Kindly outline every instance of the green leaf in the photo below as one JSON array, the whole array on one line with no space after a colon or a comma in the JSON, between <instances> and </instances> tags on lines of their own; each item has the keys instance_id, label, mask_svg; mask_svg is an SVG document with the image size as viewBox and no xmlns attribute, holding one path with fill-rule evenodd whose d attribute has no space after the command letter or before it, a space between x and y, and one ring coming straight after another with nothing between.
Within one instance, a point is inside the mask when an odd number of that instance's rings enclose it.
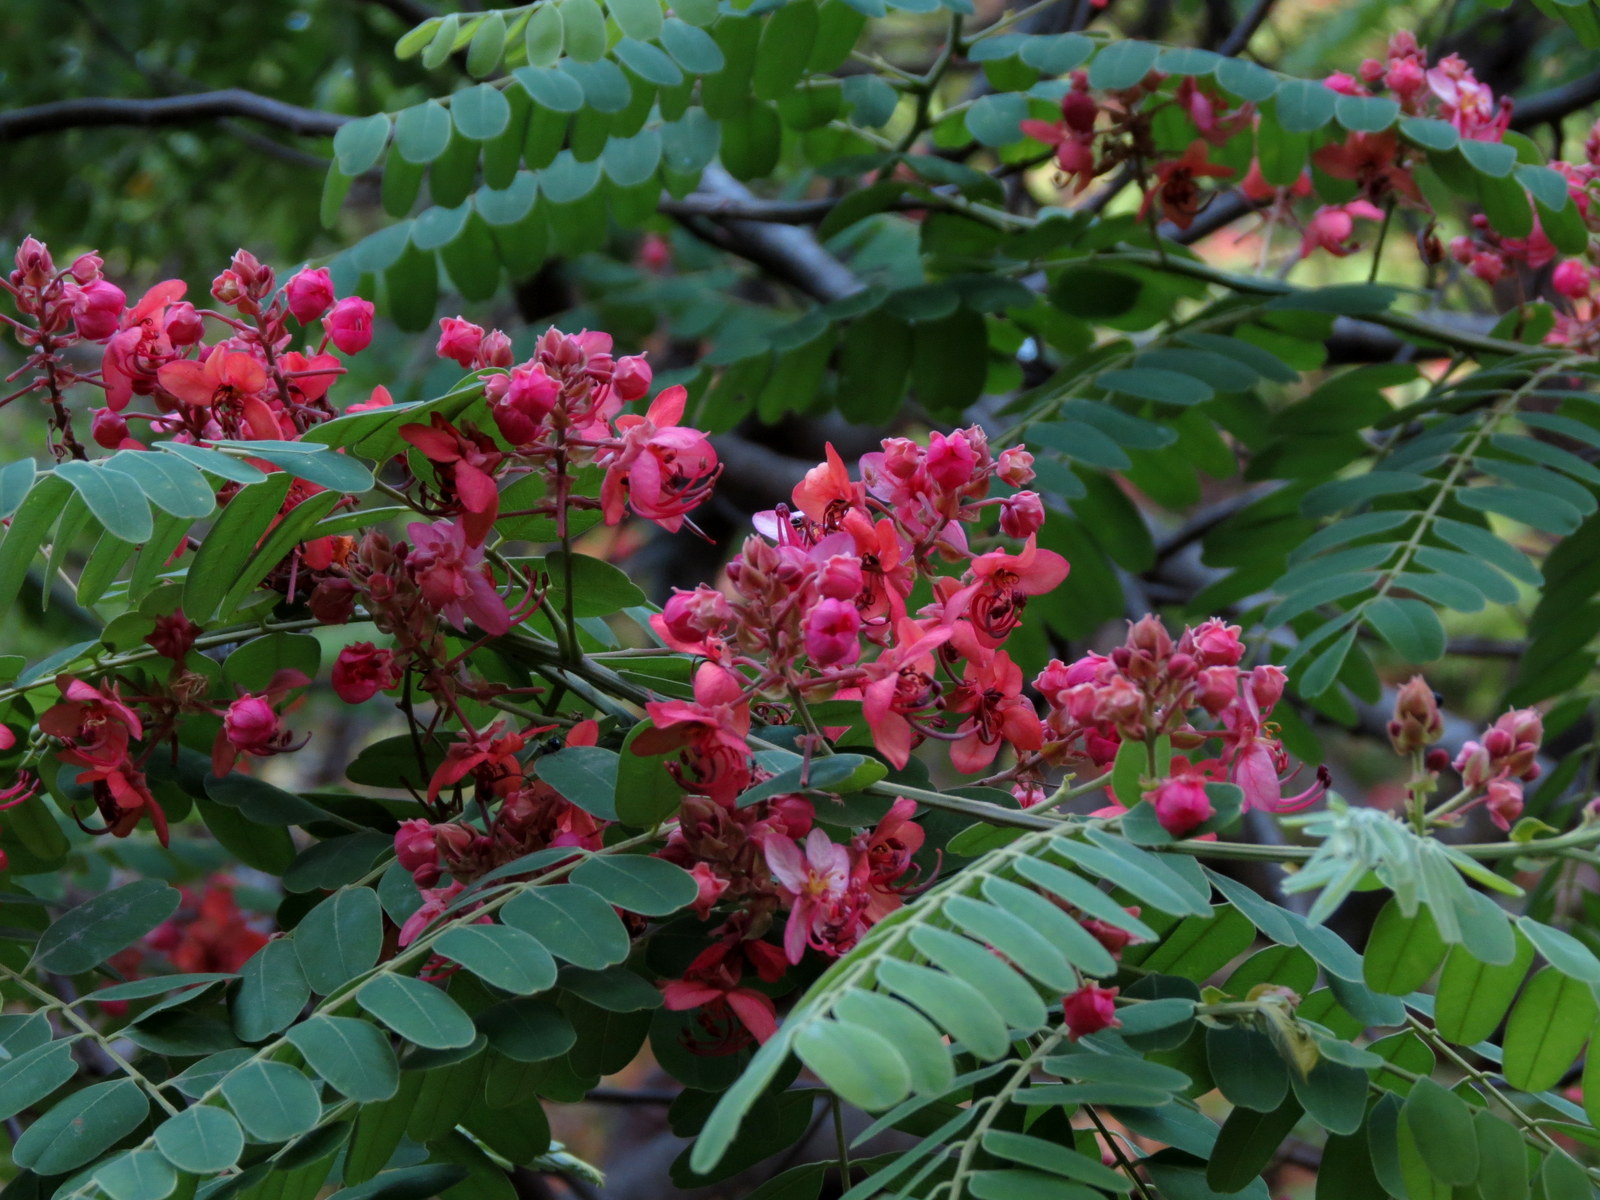
<instances>
[{"instance_id":1,"label":"green leaf","mask_svg":"<svg viewBox=\"0 0 1600 1200\"><path fill-rule=\"evenodd\" d=\"M1290 133L1310 133L1322 128L1335 114L1338 95L1320 81L1306 80L1285 80L1278 89L1275 98L1276 116L1281 127Z\"/></svg>"},{"instance_id":2,"label":"green leaf","mask_svg":"<svg viewBox=\"0 0 1600 1200\"><path fill-rule=\"evenodd\" d=\"M1431 118L1405 117L1399 121L1400 132L1408 140L1427 149L1438 151L1450 151L1460 143L1460 134L1450 122Z\"/></svg>"},{"instance_id":3,"label":"green leaf","mask_svg":"<svg viewBox=\"0 0 1600 1200\"><path fill-rule=\"evenodd\" d=\"M605 54L607 39L604 16L598 3L593 0L561 0L559 7L564 29L564 44L566 53L579 62L591 62L601 59Z\"/></svg>"},{"instance_id":4,"label":"green leaf","mask_svg":"<svg viewBox=\"0 0 1600 1200\"><path fill-rule=\"evenodd\" d=\"M497 70L504 52L507 32L505 17L498 11L491 11L478 22L468 46L466 65L468 73L475 78L484 78Z\"/></svg>"},{"instance_id":5,"label":"green leaf","mask_svg":"<svg viewBox=\"0 0 1600 1200\"><path fill-rule=\"evenodd\" d=\"M201 1176L221 1173L235 1164L243 1150L245 1141L243 1131L234 1116L221 1108L196 1105L170 1118L157 1128L154 1134L155 1147L174 1166L187 1173Z\"/></svg>"},{"instance_id":6,"label":"green leaf","mask_svg":"<svg viewBox=\"0 0 1600 1200\"><path fill-rule=\"evenodd\" d=\"M1367 623L1410 663L1433 662L1444 654L1446 642L1445 631L1433 607L1416 599L1383 596L1368 604L1362 612Z\"/></svg>"},{"instance_id":7,"label":"green leaf","mask_svg":"<svg viewBox=\"0 0 1600 1200\"><path fill-rule=\"evenodd\" d=\"M556 956L579 967L599 969L624 961L628 954L631 940L611 905L594 892L577 884L565 883L529 889L514 898L501 910L502 920L532 935Z\"/></svg>"},{"instance_id":8,"label":"green leaf","mask_svg":"<svg viewBox=\"0 0 1600 1200\"><path fill-rule=\"evenodd\" d=\"M738 797L736 807L744 808L772 797L805 790L846 794L860 790L887 777L887 768L880 760L857 754L836 754L822 757L787 768L768 780L749 789Z\"/></svg>"},{"instance_id":9,"label":"green leaf","mask_svg":"<svg viewBox=\"0 0 1600 1200\"><path fill-rule=\"evenodd\" d=\"M130 477L150 502L174 516L193 519L209 516L216 509L216 497L201 472L188 462L169 454L158 454L145 451L121 451L103 463L104 469Z\"/></svg>"},{"instance_id":10,"label":"green leaf","mask_svg":"<svg viewBox=\"0 0 1600 1200\"><path fill-rule=\"evenodd\" d=\"M1234 1109L1224 1121L1205 1171L1205 1181L1214 1189L1224 1192L1238 1192L1249 1186L1278 1152L1281 1145L1301 1116L1301 1105L1290 1099L1272 1113L1260 1113L1242 1107Z\"/></svg>"},{"instance_id":11,"label":"green leaf","mask_svg":"<svg viewBox=\"0 0 1600 1200\"><path fill-rule=\"evenodd\" d=\"M66 481L78 492L95 518L107 532L129 543L141 543L148 539L154 530L148 502L141 490L129 476L81 461L69 460L56 465L55 474Z\"/></svg>"},{"instance_id":12,"label":"green leaf","mask_svg":"<svg viewBox=\"0 0 1600 1200\"><path fill-rule=\"evenodd\" d=\"M1104 90L1120 90L1132 87L1143 79L1153 68L1160 53L1160 47L1151 43L1129 40L1117 40L1103 47L1094 58L1089 69L1089 81L1092 87Z\"/></svg>"},{"instance_id":13,"label":"green leaf","mask_svg":"<svg viewBox=\"0 0 1600 1200\"><path fill-rule=\"evenodd\" d=\"M15 1056L0 1064L0 1120L11 1118L26 1109L33 1108L77 1075L78 1067L72 1053L74 1039L66 1038L33 1046L25 1050L18 1049Z\"/></svg>"},{"instance_id":14,"label":"green leaf","mask_svg":"<svg viewBox=\"0 0 1600 1200\"><path fill-rule=\"evenodd\" d=\"M555 4L546 2L536 5L524 29L524 42L526 57L533 67L549 67L559 59L563 43L563 24L559 9Z\"/></svg>"},{"instance_id":15,"label":"green leaf","mask_svg":"<svg viewBox=\"0 0 1600 1200\"><path fill-rule=\"evenodd\" d=\"M60 1175L89 1163L140 1125L148 1113L149 1103L141 1087L132 1080L124 1079L94 1084L76 1092L34 1121L13 1145L11 1161L40 1175Z\"/></svg>"},{"instance_id":16,"label":"green leaf","mask_svg":"<svg viewBox=\"0 0 1600 1200\"><path fill-rule=\"evenodd\" d=\"M1458 149L1462 156L1478 171L1495 178L1502 178L1510 175L1516 163L1516 151L1512 146L1501 143L1467 139L1460 142Z\"/></svg>"},{"instance_id":17,"label":"green leaf","mask_svg":"<svg viewBox=\"0 0 1600 1200\"><path fill-rule=\"evenodd\" d=\"M154 1150L131 1150L104 1161L94 1168L93 1179L113 1200L163 1200L177 1188L178 1176L164 1158Z\"/></svg>"},{"instance_id":18,"label":"green leaf","mask_svg":"<svg viewBox=\"0 0 1600 1200\"><path fill-rule=\"evenodd\" d=\"M1529 1167L1525 1145L1518 1131L1486 1109L1473 1113L1474 1130L1479 1154L1478 1195L1485 1197L1493 1196L1520 1197L1527 1195Z\"/></svg>"},{"instance_id":19,"label":"green leaf","mask_svg":"<svg viewBox=\"0 0 1600 1200\"><path fill-rule=\"evenodd\" d=\"M1388 129L1400 114L1400 107L1396 101L1383 97L1366 97L1338 95L1335 105L1335 115L1339 123L1347 129L1356 132L1376 132Z\"/></svg>"},{"instance_id":20,"label":"green leaf","mask_svg":"<svg viewBox=\"0 0 1600 1200\"><path fill-rule=\"evenodd\" d=\"M554 1004L542 999L519 998L491 1006L478 1016L477 1023L496 1052L516 1062L530 1063L543 1062L564 1055L576 1043L577 1033L569 1020Z\"/></svg>"},{"instance_id":21,"label":"green leaf","mask_svg":"<svg viewBox=\"0 0 1600 1200\"><path fill-rule=\"evenodd\" d=\"M1288 1068L1270 1038L1263 1033L1242 1025L1222 1025L1204 1031L1207 1063L1217 1087L1231 1104L1264 1113L1276 1112L1282 1104L1289 1090Z\"/></svg>"},{"instance_id":22,"label":"green leaf","mask_svg":"<svg viewBox=\"0 0 1600 1200\"><path fill-rule=\"evenodd\" d=\"M429 1163L386 1171L360 1184L334 1191L327 1200L427 1200L448 1195L450 1188L467 1177L467 1168L453 1163Z\"/></svg>"},{"instance_id":23,"label":"green leaf","mask_svg":"<svg viewBox=\"0 0 1600 1200\"><path fill-rule=\"evenodd\" d=\"M455 127L464 136L474 141L487 142L507 129L511 115L510 105L503 93L492 85L485 83L454 93L451 97L451 114Z\"/></svg>"},{"instance_id":24,"label":"green leaf","mask_svg":"<svg viewBox=\"0 0 1600 1200\"><path fill-rule=\"evenodd\" d=\"M450 142L451 124L449 112L438 101L431 100L405 109L396 115L394 129L394 150L402 160L419 165L430 163L441 155Z\"/></svg>"},{"instance_id":25,"label":"green leaf","mask_svg":"<svg viewBox=\"0 0 1600 1200\"><path fill-rule=\"evenodd\" d=\"M685 71L697 75L715 74L724 68L726 61L722 51L713 38L703 30L686 23L675 16L665 20L659 39L662 46Z\"/></svg>"},{"instance_id":26,"label":"green leaf","mask_svg":"<svg viewBox=\"0 0 1600 1200\"><path fill-rule=\"evenodd\" d=\"M970 1194L980 1200L1098 1200L1098 1193L1075 1183L1065 1182L1053 1176L1033 1171L1009 1169L989 1169L975 1172L969 1178L967 1187Z\"/></svg>"},{"instance_id":27,"label":"green leaf","mask_svg":"<svg viewBox=\"0 0 1600 1200\"><path fill-rule=\"evenodd\" d=\"M315 1127L321 1114L321 1106L315 1087L299 1070L285 1063L255 1060L225 1076L220 1085L222 1095L248 1133L257 1140L269 1143L284 1142Z\"/></svg>"},{"instance_id":28,"label":"green leaf","mask_svg":"<svg viewBox=\"0 0 1600 1200\"><path fill-rule=\"evenodd\" d=\"M1600 984L1600 960L1581 942L1571 935L1542 924L1524 915L1517 922L1519 929L1556 970L1575 980L1593 985Z\"/></svg>"},{"instance_id":29,"label":"green leaf","mask_svg":"<svg viewBox=\"0 0 1600 1200\"><path fill-rule=\"evenodd\" d=\"M965 116L966 128L976 140L986 146L1008 146L1024 137L1019 127L1020 121L1028 116L1027 98L1019 93L1006 92L986 95L976 100Z\"/></svg>"},{"instance_id":30,"label":"green leaf","mask_svg":"<svg viewBox=\"0 0 1600 1200\"><path fill-rule=\"evenodd\" d=\"M1006 1053L1010 1045L1005 1022L978 989L966 981L944 972L895 960L885 960L878 968L877 976L879 984L917 1006L971 1052L985 1060L993 1060Z\"/></svg>"},{"instance_id":31,"label":"green leaf","mask_svg":"<svg viewBox=\"0 0 1600 1200\"><path fill-rule=\"evenodd\" d=\"M806 1025L794 1039L794 1050L803 1063L844 1100L870 1111L886 1109L904 1099L911 1089L911 1078L905 1062L890 1041L870 1029L840 1021L818 1021Z\"/></svg>"},{"instance_id":32,"label":"green leaf","mask_svg":"<svg viewBox=\"0 0 1600 1200\"><path fill-rule=\"evenodd\" d=\"M1546 1157L1544 1165L1540 1173L1540 1185L1545 1200L1592 1200L1594 1190L1588 1174L1583 1167L1566 1154L1558 1151L1551 1151Z\"/></svg>"},{"instance_id":33,"label":"green leaf","mask_svg":"<svg viewBox=\"0 0 1600 1200\"><path fill-rule=\"evenodd\" d=\"M1427 908L1420 908L1408 918L1396 899L1391 897L1379 913L1363 955L1365 981L1370 987L1385 994L1403 996L1420 989L1444 960L1447 949Z\"/></svg>"},{"instance_id":34,"label":"green leaf","mask_svg":"<svg viewBox=\"0 0 1600 1200\"><path fill-rule=\"evenodd\" d=\"M1014 1162L1082 1183L1104 1191L1129 1192L1132 1185L1127 1178L1087 1155L1040 1138L991 1127L982 1136L982 1147L1004 1160Z\"/></svg>"},{"instance_id":35,"label":"green leaf","mask_svg":"<svg viewBox=\"0 0 1600 1200\"><path fill-rule=\"evenodd\" d=\"M339 128L334 135L333 146L338 171L348 177L358 176L376 165L381 159L391 131L390 117L385 113L377 114L348 122Z\"/></svg>"},{"instance_id":36,"label":"green leaf","mask_svg":"<svg viewBox=\"0 0 1600 1200\"><path fill-rule=\"evenodd\" d=\"M989 944L1047 987L1064 993L1077 987L1077 976L1061 950L1019 916L967 896L956 896L945 903L945 913L959 926L976 939Z\"/></svg>"},{"instance_id":37,"label":"green leaf","mask_svg":"<svg viewBox=\"0 0 1600 1200\"><path fill-rule=\"evenodd\" d=\"M1099 385L1110 390L1159 403L1187 406L1209 400L1213 394L1211 387L1193 376L1166 369L1135 367L1104 372L1095 379Z\"/></svg>"},{"instance_id":38,"label":"green leaf","mask_svg":"<svg viewBox=\"0 0 1600 1200\"><path fill-rule=\"evenodd\" d=\"M528 995L546 990L555 985L557 974L556 965L551 955L537 939L520 929L496 925L468 925L447 930L433 945L434 952L460 963L490 985L521 995Z\"/></svg>"},{"instance_id":39,"label":"green leaf","mask_svg":"<svg viewBox=\"0 0 1600 1200\"><path fill-rule=\"evenodd\" d=\"M677 865L656 857L614 854L591 857L577 867L571 877L572 882L591 889L615 907L645 916L659 917L669 915L693 903L698 894L698 885L692 875Z\"/></svg>"},{"instance_id":40,"label":"green leaf","mask_svg":"<svg viewBox=\"0 0 1600 1200\"><path fill-rule=\"evenodd\" d=\"M1422 1079L1415 1084L1402 1109L1401 1117L1428 1172L1442 1183L1452 1186L1468 1186L1477 1179L1479 1171L1479 1154L1472 1111L1466 1102L1431 1079Z\"/></svg>"},{"instance_id":41,"label":"green leaf","mask_svg":"<svg viewBox=\"0 0 1600 1200\"><path fill-rule=\"evenodd\" d=\"M1518 937L1516 955L1511 963L1498 966L1482 963L1461 946L1451 949L1437 986L1435 1012L1436 1027L1443 1036L1460 1045L1473 1045L1489 1037L1499 1025L1523 981L1534 955L1534 946L1524 937Z\"/></svg>"},{"instance_id":42,"label":"green leaf","mask_svg":"<svg viewBox=\"0 0 1600 1200\"><path fill-rule=\"evenodd\" d=\"M54 922L39 938L31 962L40 969L65 975L76 975L97 966L150 932L175 912L181 899L178 891L155 879L142 879L89 899Z\"/></svg>"},{"instance_id":43,"label":"green leaf","mask_svg":"<svg viewBox=\"0 0 1600 1200\"><path fill-rule=\"evenodd\" d=\"M372 472L357 460L342 452L309 442L232 441L219 439L213 442L214 446L235 451L241 455L266 460L292 475L335 492L351 494L363 493L373 488Z\"/></svg>"},{"instance_id":44,"label":"green leaf","mask_svg":"<svg viewBox=\"0 0 1600 1200\"><path fill-rule=\"evenodd\" d=\"M647 42L655 40L662 32L664 24L662 6L658 0L607 0L607 6L612 17L625 36Z\"/></svg>"},{"instance_id":45,"label":"green leaf","mask_svg":"<svg viewBox=\"0 0 1600 1200\"><path fill-rule=\"evenodd\" d=\"M302 970L295 943L291 939L280 938L268 942L247 961L241 971L241 984L230 1005L234 1031L244 1042L259 1042L286 1029L295 1021L311 996L311 989Z\"/></svg>"},{"instance_id":46,"label":"green leaf","mask_svg":"<svg viewBox=\"0 0 1600 1200\"><path fill-rule=\"evenodd\" d=\"M394 1096L399 1088L399 1066L387 1037L368 1021L318 1014L292 1027L286 1037L302 1053L309 1068L350 1099L362 1103L382 1102Z\"/></svg>"},{"instance_id":47,"label":"green leaf","mask_svg":"<svg viewBox=\"0 0 1600 1200\"><path fill-rule=\"evenodd\" d=\"M1545 967L1532 977L1509 1015L1504 1040L1504 1074L1511 1087L1532 1093L1554 1086L1583 1051L1600 1010L1589 984L1568 977L1554 967Z\"/></svg>"},{"instance_id":48,"label":"green leaf","mask_svg":"<svg viewBox=\"0 0 1600 1200\"><path fill-rule=\"evenodd\" d=\"M647 722L640 721L630 730L619 752L615 806L618 818L627 825L648 829L676 812L683 799L683 789L664 767L675 754L643 755L634 752L633 746L638 737L654 727Z\"/></svg>"},{"instance_id":49,"label":"green leaf","mask_svg":"<svg viewBox=\"0 0 1600 1200\"><path fill-rule=\"evenodd\" d=\"M428 1049L445 1050L471 1045L477 1032L467 1014L441 989L414 978L383 973L368 980L356 993L357 1003L407 1041Z\"/></svg>"},{"instance_id":50,"label":"green leaf","mask_svg":"<svg viewBox=\"0 0 1600 1200\"><path fill-rule=\"evenodd\" d=\"M811 2L788 3L768 17L761 32L752 75L752 92L759 100L775 100L790 94L802 79L819 27L818 5Z\"/></svg>"},{"instance_id":51,"label":"green leaf","mask_svg":"<svg viewBox=\"0 0 1600 1200\"><path fill-rule=\"evenodd\" d=\"M537 774L565 798L591 814L608 821L617 819L616 804L619 759L616 752L592 746L565 747L553 754L541 756L537 761Z\"/></svg>"},{"instance_id":52,"label":"green leaf","mask_svg":"<svg viewBox=\"0 0 1600 1200\"><path fill-rule=\"evenodd\" d=\"M603 617L646 602L646 596L627 575L614 565L589 555L573 554L570 561L574 616L580 617ZM551 597L559 611L565 603L567 582L567 557L562 551L552 551L545 559L545 568L551 579Z\"/></svg>"},{"instance_id":53,"label":"green leaf","mask_svg":"<svg viewBox=\"0 0 1600 1200\"><path fill-rule=\"evenodd\" d=\"M346 887L324 900L308 913L296 929L293 943L306 979L315 992L326 996L376 964L382 948L382 913L378 897L372 889L364 887Z\"/></svg>"},{"instance_id":54,"label":"green leaf","mask_svg":"<svg viewBox=\"0 0 1600 1200\"><path fill-rule=\"evenodd\" d=\"M946 929L922 926L913 929L909 937L913 946L954 978L968 981L982 992L985 999L1011 1028L1031 1030L1039 1028L1044 1022L1046 1014L1037 992L1010 966L998 959L980 943Z\"/></svg>"}]
</instances>

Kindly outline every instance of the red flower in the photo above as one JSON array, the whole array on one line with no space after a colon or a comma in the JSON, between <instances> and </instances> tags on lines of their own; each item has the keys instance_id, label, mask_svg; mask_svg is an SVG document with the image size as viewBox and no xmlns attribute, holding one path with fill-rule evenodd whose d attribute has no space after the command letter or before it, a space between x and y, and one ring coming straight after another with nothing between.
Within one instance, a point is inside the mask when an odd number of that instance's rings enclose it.
<instances>
[{"instance_id":1,"label":"red flower","mask_svg":"<svg viewBox=\"0 0 1600 1200\"><path fill-rule=\"evenodd\" d=\"M1115 1015L1115 999L1119 989L1110 989L1088 984L1063 998L1062 1005L1064 1021L1072 1041L1120 1025Z\"/></svg>"},{"instance_id":2,"label":"red flower","mask_svg":"<svg viewBox=\"0 0 1600 1200\"><path fill-rule=\"evenodd\" d=\"M459 509L468 544L475 547L484 542L498 514L499 496L493 475L506 456L486 437L458 430L439 413L430 416L430 425L408 424L400 427L398 435L423 453L436 466L440 479L448 481L445 507Z\"/></svg>"},{"instance_id":3,"label":"red flower","mask_svg":"<svg viewBox=\"0 0 1600 1200\"><path fill-rule=\"evenodd\" d=\"M358 704L369 700L379 692L395 686L400 682L402 671L391 651L379 648L369 642L362 642L343 647L332 671L332 685L337 695L347 703Z\"/></svg>"},{"instance_id":4,"label":"red flower","mask_svg":"<svg viewBox=\"0 0 1600 1200\"><path fill-rule=\"evenodd\" d=\"M285 288L285 296L291 313L301 325L308 326L325 313L335 300L335 291L329 271L323 268L301 270L291 278Z\"/></svg>"},{"instance_id":5,"label":"red flower","mask_svg":"<svg viewBox=\"0 0 1600 1200\"><path fill-rule=\"evenodd\" d=\"M1143 219L1152 203L1159 202L1163 218L1181 229L1187 229L1203 206L1205 195L1195 181L1207 177L1228 177L1235 173L1232 168L1211 164L1208 160L1208 145L1203 139L1195 139L1179 159L1162 162L1155 167L1156 185L1147 191L1139 215Z\"/></svg>"},{"instance_id":6,"label":"red flower","mask_svg":"<svg viewBox=\"0 0 1600 1200\"><path fill-rule=\"evenodd\" d=\"M356 354L368 347L372 339L372 326L374 307L371 302L357 297L350 297L338 302L324 320L325 330L336 347L344 354Z\"/></svg>"},{"instance_id":7,"label":"red flower","mask_svg":"<svg viewBox=\"0 0 1600 1200\"><path fill-rule=\"evenodd\" d=\"M998 651L985 659L968 659L963 681L946 707L952 712L971 714L958 731L962 736L951 747L951 763L959 771L970 774L986 768L994 759L1003 741L1020 750L1038 750L1042 744L1042 725L1030 702L1021 695L1022 671L1004 651Z\"/></svg>"}]
</instances>

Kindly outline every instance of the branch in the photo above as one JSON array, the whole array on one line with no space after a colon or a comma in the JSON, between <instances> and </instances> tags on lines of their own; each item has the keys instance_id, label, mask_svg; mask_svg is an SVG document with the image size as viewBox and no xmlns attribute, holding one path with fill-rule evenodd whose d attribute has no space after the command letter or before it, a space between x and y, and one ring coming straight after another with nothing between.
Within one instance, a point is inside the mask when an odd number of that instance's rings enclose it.
<instances>
[{"instance_id":1,"label":"branch","mask_svg":"<svg viewBox=\"0 0 1600 1200\"><path fill-rule=\"evenodd\" d=\"M1270 13L1275 0L1257 0L1249 11L1227 36L1218 48L1218 53L1231 58L1245 50L1249 42Z\"/></svg>"},{"instance_id":2,"label":"branch","mask_svg":"<svg viewBox=\"0 0 1600 1200\"><path fill-rule=\"evenodd\" d=\"M689 228L704 240L753 263L823 303L861 291L864 285L844 264L827 252L809 230L793 226L741 219L720 221L715 226L690 218L684 219ZM702 175L700 197L742 208L758 203L749 191L721 167L713 164Z\"/></svg>"},{"instance_id":3,"label":"branch","mask_svg":"<svg viewBox=\"0 0 1600 1200\"><path fill-rule=\"evenodd\" d=\"M1520 130L1560 120L1571 113L1600 101L1600 69L1568 83L1517 101L1512 113L1511 127Z\"/></svg>"},{"instance_id":4,"label":"branch","mask_svg":"<svg viewBox=\"0 0 1600 1200\"><path fill-rule=\"evenodd\" d=\"M76 128L122 126L164 126L227 118L251 118L306 136L329 136L353 117L298 106L237 88L152 99L129 99L93 97L59 101L0 113L0 143Z\"/></svg>"}]
</instances>

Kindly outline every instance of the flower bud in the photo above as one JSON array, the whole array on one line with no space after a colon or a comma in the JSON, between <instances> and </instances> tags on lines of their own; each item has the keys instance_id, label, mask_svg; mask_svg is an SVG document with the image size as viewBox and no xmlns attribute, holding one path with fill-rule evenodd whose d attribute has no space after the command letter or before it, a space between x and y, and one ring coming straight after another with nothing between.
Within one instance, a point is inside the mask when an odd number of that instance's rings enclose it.
<instances>
[{"instance_id":1,"label":"flower bud","mask_svg":"<svg viewBox=\"0 0 1600 1200\"><path fill-rule=\"evenodd\" d=\"M1174 837L1183 837L1214 814L1214 809L1206 793L1203 781L1193 776L1174 776L1146 795L1154 807L1161 827Z\"/></svg>"},{"instance_id":2,"label":"flower bud","mask_svg":"<svg viewBox=\"0 0 1600 1200\"><path fill-rule=\"evenodd\" d=\"M73 304L73 316L80 337L90 341L98 341L109 337L117 331L126 303L125 293L119 288L107 281L100 279L91 281L80 288Z\"/></svg>"},{"instance_id":3,"label":"flower bud","mask_svg":"<svg viewBox=\"0 0 1600 1200\"><path fill-rule=\"evenodd\" d=\"M483 367L502 368L509 368L515 360L510 337L500 329L494 329L485 335L479 351L478 360Z\"/></svg>"},{"instance_id":4,"label":"flower bud","mask_svg":"<svg viewBox=\"0 0 1600 1200\"><path fill-rule=\"evenodd\" d=\"M1002 481L1013 487L1024 487L1033 481L1035 474L1033 468L1034 456L1022 446L1016 446L1001 452L998 462L998 475Z\"/></svg>"},{"instance_id":5,"label":"flower bud","mask_svg":"<svg viewBox=\"0 0 1600 1200\"><path fill-rule=\"evenodd\" d=\"M285 296L291 313L301 325L308 326L323 315L335 301L335 292L329 271L324 268L306 268L291 278L285 288Z\"/></svg>"},{"instance_id":6,"label":"flower bud","mask_svg":"<svg viewBox=\"0 0 1600 1200\"><path fill-rule=\"evenodd\" d=\"M357 297L348 297L338 302L324 319L324 327L333 343L344 354L356 354L367 348L371 344L374 307L371 302Z\"/></svg>"},{"instance_id":7,"label":"flower bud","mask_svg":"<svg viewBox=\"0 0 1600 1200\"><path fill-rule=\"evenodd\" d=\"M95 411L92 419L91 430L92 437L97 444L107 449L118 449L129 436L128 422L120 415L107 407Z\"/></svg>"},{"instance_id":8,"label":"flower bud","mask_svg":"<svg viewBox=\"0 0 1600 1200\"><path fill-rule=\"evenodd\" d=\"M1388 724L1388 732L1396 754L1407 755L1425 748L1440 739L1443 733L1443 723L1436 698L1432 690L1421 676L1413 676L1398 692L1392 718Z\"/></svg>"},{"instance_id":9,"label":"flower bud","mask_svg":"<svg viewBox=\"0 0 1600 1200\"><path fill-rule=\"evenodd\" d=\"M625 402L629 402L640 399L647 393L653 377L652 370L642 355L622 357L616 361L612 376L612 386L615 394Z\"/></svg>"},{"instance_id":10,"label":"flower bud","mask_svg":"<svg viewBox=\"0 0 1600 1200\"><path fill-rule=\"evenodd\" d=\"M1044 523L1045 511L1041 498L1034 491L1020 491L1011 496L1003 498L1001 502L1000 529L1009 537L1024 539L1037 533Z\"/></svg>"},{"instance_id":11,"label":"flower bud","mask_svg":"<svg viewBox=\"0 0 1600 1200\"><path fill-rule=\"evenodd\" d=\"M437 356L455 361L464 369L472 368L482 345L485 332L480 326L459 318L440 318L440 335L435 349Z\"/></svg>"},{"instance_id":12,"label":"flower bud","mask_svg":"<svg viewBox=\"0 0 1600 1200\"><path fill-rule=\"evenodd\" d=\"M1521 816L1524 805L1523 790L1519 782L1508 779L1496 779L1489 784L1486 808L1494 824L1503 831L1509 832L1512 824Z\"/></svg>"},{"instance_id":13,"label":"flower bud","mask_svg":"<svg viewBox=\"0 0 1600 1200\"><path fill-rule=\"evenodd\" d=\"M1065 996L1062 1001L1063 1019L1072 1041L1120 1025L1115 1015L1115 998L1119 989L1110 989L1088 984Z\"/></svg>"}]
</instances>

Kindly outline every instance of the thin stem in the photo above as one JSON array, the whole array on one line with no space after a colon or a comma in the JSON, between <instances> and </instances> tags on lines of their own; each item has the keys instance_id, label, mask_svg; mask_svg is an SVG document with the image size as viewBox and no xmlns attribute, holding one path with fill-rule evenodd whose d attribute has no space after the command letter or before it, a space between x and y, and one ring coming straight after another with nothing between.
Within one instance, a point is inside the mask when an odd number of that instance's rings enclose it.
<instances>
[{"instance_id":1,"label":"thin stem","mask_svg":"<svg viewBox=\"0 0 1600 1200\"><path fill-rule=\"evenodd\" d=\"M851 1179L851 1168L847 1138L843 1118L842 1107L837 1094L831 1094L832 1119L836 1143L836 1151L839 1168L841 1190L848 1190Z\"/></svg>"},{"instance_id":2,"label":"thin stem","mask_svg":"<svg viewBox=\"0 0 1600 1200\"><path fill-rule=\"evenodd\" d=\"M162 1095L159 1088L115 1049L113 1044L71 1007L28 981L24 976L4 963L0 963L0 970L20 988L41 1002L41 1011L56 1011L80 1032L93 1040L110 1061L146 1091L153 1100L171 1116L176 1116L179 1110Z\"/></svg>"}]
</instances>

